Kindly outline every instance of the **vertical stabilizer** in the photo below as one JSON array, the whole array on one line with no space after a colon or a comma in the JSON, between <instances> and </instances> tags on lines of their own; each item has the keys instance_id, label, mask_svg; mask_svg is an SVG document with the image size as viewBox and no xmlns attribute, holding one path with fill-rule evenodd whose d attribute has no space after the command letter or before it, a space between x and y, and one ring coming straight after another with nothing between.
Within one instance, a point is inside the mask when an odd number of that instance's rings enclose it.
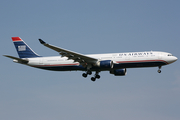
<instances>
[{"instance_id":1,"label":"vertical stabilizer","mask_svg":"<svg viewBox=\"0 0 180 120\"><path fill-rule=\"evenodd\" d=\"M20 58L27 58L40 57L40 56L33 51L20 37L12 37L12 40L14 44Z\"/></svg>"}]
</instances>

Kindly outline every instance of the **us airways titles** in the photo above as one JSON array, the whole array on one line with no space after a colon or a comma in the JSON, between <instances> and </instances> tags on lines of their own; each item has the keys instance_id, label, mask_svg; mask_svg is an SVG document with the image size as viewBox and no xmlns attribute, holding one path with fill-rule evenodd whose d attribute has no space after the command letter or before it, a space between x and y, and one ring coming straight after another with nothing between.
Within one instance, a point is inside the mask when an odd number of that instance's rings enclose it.
<instances>
[{"instance_id":1,"label":"us airways titles","mask_svg":"<svg viewBox=\"0 0 180 120\"><path fill-rule=\"evenodd\" d=\"M121 56L142 56L147 55L145 56L149 55L152 55L154 53L150 52L138 52L136 53L122 53L118 55Z\"/></svg>"}]
</instances>

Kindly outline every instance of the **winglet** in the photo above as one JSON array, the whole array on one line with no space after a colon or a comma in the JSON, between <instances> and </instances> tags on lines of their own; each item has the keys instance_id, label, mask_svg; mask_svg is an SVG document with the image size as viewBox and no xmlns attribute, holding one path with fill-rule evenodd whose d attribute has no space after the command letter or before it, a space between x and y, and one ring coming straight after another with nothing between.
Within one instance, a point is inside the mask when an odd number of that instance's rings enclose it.
<instances>
[{"instance_id":1,"label":"winglet","mask_svg":"<svg viewBox=\"0 0 180 120\"><path fill-rule=\"evenodd\" d=\"M46 44L46 42L45 42L41 39L39 39L40 43L42 44Z\"/></svg>"}]
</instances>

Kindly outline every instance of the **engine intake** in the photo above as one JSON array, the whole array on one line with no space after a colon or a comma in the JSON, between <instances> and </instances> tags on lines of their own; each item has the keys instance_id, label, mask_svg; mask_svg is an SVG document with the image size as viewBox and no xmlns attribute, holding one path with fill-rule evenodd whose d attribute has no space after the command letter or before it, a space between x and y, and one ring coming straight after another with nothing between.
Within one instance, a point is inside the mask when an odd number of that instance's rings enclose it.
<instances>
[{"instance_id":1,"label":"engine intake","mask_svg":"<svg viewBox=\"0 0 180 120\"><path fill-rule=\"evenodd\" d=\"M126 71L127 73L126 68L123 69L119 69L113 70L110 71L110 74L114 74L116 76L122 76L126 75Z\"/></svg>"}]
</instances>

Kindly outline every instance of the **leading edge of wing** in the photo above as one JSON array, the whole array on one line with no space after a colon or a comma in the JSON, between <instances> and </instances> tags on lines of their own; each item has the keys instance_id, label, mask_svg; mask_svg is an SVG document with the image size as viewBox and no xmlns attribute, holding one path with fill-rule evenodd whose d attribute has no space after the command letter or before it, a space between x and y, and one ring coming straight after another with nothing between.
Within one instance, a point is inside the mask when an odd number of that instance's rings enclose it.
<instances>
[{"instance_id":1,"label":"leading edge of wing","mask_svg":"<svg viewBox=\"0 0 180 120\"><path fill-rule=\"evenodd\" d=\"M75 62L86 63L94 63L98 61L98 59L87 56L79 53L75 52L62 48L49 44L48 44L41 39L39 39L40 43L49 48L56 51L61 55L64 57L68 57L68 59L71 59L75 61Z\"/></svg>"}]
</instances>

